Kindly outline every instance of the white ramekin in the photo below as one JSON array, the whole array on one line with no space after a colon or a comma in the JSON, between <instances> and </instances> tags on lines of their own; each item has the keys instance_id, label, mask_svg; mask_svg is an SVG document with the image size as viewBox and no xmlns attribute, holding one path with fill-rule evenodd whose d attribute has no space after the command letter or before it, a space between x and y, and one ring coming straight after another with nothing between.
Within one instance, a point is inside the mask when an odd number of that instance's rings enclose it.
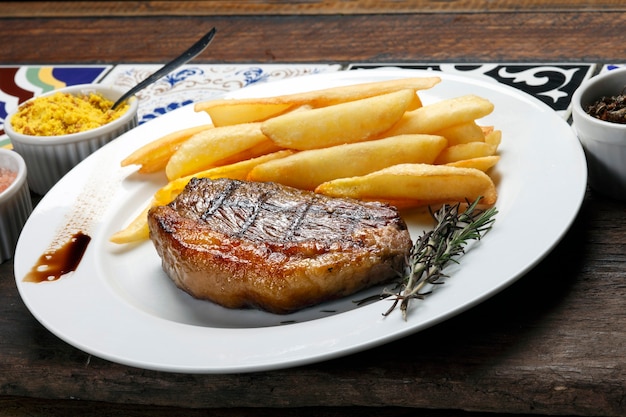
<instances>
[{"instance_id":1,"label":"white ramekin","mask_svg":"<svg viewBox=\"0 0 626 417\"><path fill-rule=\"evenodd\" d=\"M9 187L0 193L0 263L12 258L13 257L18 238L27 219L32 211L32 201L27 182L27 168L23 159L17 152L8 149L0 148L0 168L4 168L16 172L17 175Z\"/></svg>"},{"instance_id":2,"label":"white ramekin","mask_svg":"<svg viewBox=\"0 0 626 417\"><path fill-rule=\"evenodd\" d=\"M14 149L23 157L28 168L28 183L32 191L43 196L53 185L76 165L92 153L101 147L137 125L137 116L138 100L134 97L128 100L129 109L119 118L105 125L88 131L64 135L52 136L38 136L26 135L15 132L11 125L11 118L17 110L8 115L4 124L4 129L10 139ZM50 95L60 92L74 94L83 94L95 92L112 101L117 100L124 92L104 85L96 84L84 84L64 88L52 91L38 97Z\"/></svg>"},{"instance_id":3,"label":"white ramekin","mask_svg":"<svg viewBox=\"0 0 626 417\"><path fill-rule=\"evenodd\" d=\"M591 188L602 194L621 200L626 200L626 125L597 119L586 112L586 108L602 97L626 94L626 69L614 69L591 78L581 84L573 95L572 108L573 125L577 135L585 151L589 175L589 183Z\"/></svg>"}]
</instances>

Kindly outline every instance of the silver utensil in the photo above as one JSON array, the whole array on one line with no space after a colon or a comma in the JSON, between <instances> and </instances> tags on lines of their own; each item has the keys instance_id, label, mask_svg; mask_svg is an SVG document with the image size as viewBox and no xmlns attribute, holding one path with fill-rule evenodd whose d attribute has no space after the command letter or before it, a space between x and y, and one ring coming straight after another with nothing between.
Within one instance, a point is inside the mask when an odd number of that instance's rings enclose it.
<instances>
[{"instance_id":1,"label":"silver utensil","mask_svg":"<svg viewBox=\"0 0 626 417\"><path fill-rule=\"evenodd\" d=\"M204 51L211 41L216 33L216 29L212 28L209 32L182 54L168 63L131 89L119 98L113 105L111 109L113 110L134 94L171 72L178 67L186 63Z\"/></svg>"}]
</instances>

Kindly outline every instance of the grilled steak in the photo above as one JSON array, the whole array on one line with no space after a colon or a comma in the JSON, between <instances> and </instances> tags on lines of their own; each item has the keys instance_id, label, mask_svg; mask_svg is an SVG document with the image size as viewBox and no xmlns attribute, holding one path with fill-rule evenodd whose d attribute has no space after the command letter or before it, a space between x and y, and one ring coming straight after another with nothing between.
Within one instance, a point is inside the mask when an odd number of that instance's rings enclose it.
<instances>
[{"instance_id":1,"label":"grilled steak","mask_svg":"<svg viewBox=\"0 0 626 417\"><path fill-rule=\"evenodd\" d=\"M275 313L287 313L325 301L345 296L372 285L386 281L395 276L402 267L411 245L411 240L406 225L393 207L377 203L329 197L272 183L247 182L225 179L192 179L183 192L170 205L153 207L148 215L151 238L162 260L163 268L176 285L196 298L209 300L229 308L255 307Z\"/></svg>"}]
</instances>

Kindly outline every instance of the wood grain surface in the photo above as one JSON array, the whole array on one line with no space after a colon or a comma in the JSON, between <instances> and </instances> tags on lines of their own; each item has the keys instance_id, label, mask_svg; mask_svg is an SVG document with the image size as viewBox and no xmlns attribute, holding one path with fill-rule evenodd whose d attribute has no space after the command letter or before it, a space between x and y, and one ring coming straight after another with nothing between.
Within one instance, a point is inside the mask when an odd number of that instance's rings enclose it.
<instances>
[{"instance_id":1,"label":"wood grain surface","mask_svg":"<svg viewBox=\"0 0 626 417\"><path fill-rule=\"evenodd\" d=\"M564 12L399 14L387 15L256 16L176 17L167 16L111 18L107 17L73 18L13 18L0 20L0 38L4 40L0 62L16 64L39 63L68 63L165 62L178 54L214 26L219 30L210 48L197 58L195 62L330 62L335 63L366 62L615 62L626 59L626 45L620 41L626 20L625 12L562 13Z\"/></svg>"},{"instance_id":2,"label":"wood grain surface","mask_svg":"<svg viewBox=\"0 0 626 417\"><path fill-rule=\"evenodd\" d=\"M592 2L577 0L502 0L498 1L484 0L450 0L446 1L428 0L381 0L323 1L308 0L286 1L242 0L238 1L218 0L180 1L174 0L162 1L31 1L27 2L7 1L0 1L0 15L7 17L57 17L130 16L212 16L235 15L279 15L378 14L437 13L447 12L464 13L486 13L538 11L542 12L601 11L626 11L626 4L618 0L597 0Z\"/></svg>"}]
</instances>

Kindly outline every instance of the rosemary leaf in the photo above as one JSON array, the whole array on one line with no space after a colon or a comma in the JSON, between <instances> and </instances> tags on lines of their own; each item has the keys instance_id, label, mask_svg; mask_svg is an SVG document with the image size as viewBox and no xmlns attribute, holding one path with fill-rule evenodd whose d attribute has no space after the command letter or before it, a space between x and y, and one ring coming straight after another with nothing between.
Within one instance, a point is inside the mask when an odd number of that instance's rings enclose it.
<instances>
[{"instance_id":1,"label":"rosemary leaf","mask_svg":"<svg viewBox=\"0 0 626 417\"><path fill-rule=\"evenodd\" d=\"M497 211L495 207L484 210L477 208L480 197L461 211L461 204L444 205L438 210L430 213L436 222L434 229L423 233L416 241L410 252L400 281L394 291L385 291L383 296L392 297L393 303L384 315L388 315L399 306L404 319L407 319L409 305L412 300L425 298L431 291L426 289L438 284L443 284L442 279L446 277L442 270L451 262L458 263L458 257L465 253L465 247L468 242L474 240L480 240L484 234L490 230L494 222Z\"/></svg>"}]
</instances>

